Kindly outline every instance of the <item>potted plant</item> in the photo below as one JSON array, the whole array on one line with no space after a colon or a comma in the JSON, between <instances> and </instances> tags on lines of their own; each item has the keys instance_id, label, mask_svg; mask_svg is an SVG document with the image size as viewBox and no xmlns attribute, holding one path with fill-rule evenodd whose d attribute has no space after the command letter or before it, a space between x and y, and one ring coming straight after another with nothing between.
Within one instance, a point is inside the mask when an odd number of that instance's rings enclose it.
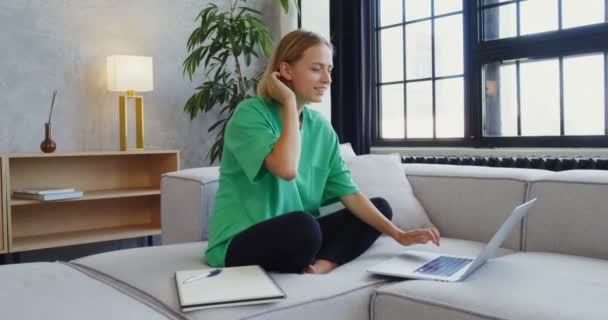
<instances>
[{"instance_id":1,"label":"potted plant","mask_svg":"<svg viewBox=\"0 0 608 320\"><path fill-rule=\"evenodd\" d=\"M229 0L229 7L227 11L223 11L212 2L198 14L196 18L200 23L190 36L187 42L188 56L183 63L183 75L187 74L191 82L195 73L202 67L204 82L196 88L196 92L187 100L184 111L189 113L192 121L201 111L207 113L217 106L221 108L218 121L211 125L207 132L217 130L216 139L207 156L212 164L216 158L221 159L225 127L236 107L241 101L255 94L255 90L262 74L260 73L249 77L243 73L243 69L251 64L253 58L265 58L270 55L272 39L267 28L260 19L262 13L246 6L246 0ZM280 0L283 10L288 14L289 0Z\"/></svg>"}]
</instances>

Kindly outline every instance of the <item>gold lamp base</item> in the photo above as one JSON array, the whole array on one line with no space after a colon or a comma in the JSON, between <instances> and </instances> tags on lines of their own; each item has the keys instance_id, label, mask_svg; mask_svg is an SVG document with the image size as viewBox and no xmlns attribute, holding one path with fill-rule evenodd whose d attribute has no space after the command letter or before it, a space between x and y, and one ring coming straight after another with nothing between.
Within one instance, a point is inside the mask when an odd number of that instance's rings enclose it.
<instances>
[{"instance_id":1,"label":"gold lamp base","mask_svg":"<svg viewBox=\"0 0 608 320\"><path fill-rule=\"evenodd\" d=\"M119 109L120 121L119 125L120 131L120 151L135 150L144 150L144 134L143 103L143 96L135 96L130 92L125 96L119 96ZM136 148L128 148L127 135L127 99L134 99L135 101L136 134Z\"/></svg>"}]
</instances>

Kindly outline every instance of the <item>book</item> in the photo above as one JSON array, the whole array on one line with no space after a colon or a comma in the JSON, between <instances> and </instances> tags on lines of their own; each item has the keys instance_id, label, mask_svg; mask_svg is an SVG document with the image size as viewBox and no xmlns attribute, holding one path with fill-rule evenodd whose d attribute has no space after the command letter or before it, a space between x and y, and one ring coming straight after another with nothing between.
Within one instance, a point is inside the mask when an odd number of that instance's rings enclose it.
<instances>
[{"instance_id":1,"label":"book","mask_svg":"<svg viewBox=\"0 0 608 320\"><path fill-rule=\"evenodd\" d=\"M34 194L17 192L13 192L13 197L19 199L27 199L45 201L72 199L79 198L83 197L83 191L75 191L73 192L56 193L46 194Z\"/></svg>"},{"instance_id":2,"label":"book","mask_svg":"<svg viewBox=\"0 0 608 320\"><path fill-rule=\"evenodd\" d=\"M32 194L41 194L39 195L47 194L66 193L70 192L74 192L77 191L73 188L25 188L21 189L18 189L13 192L19 193Z\"/></svg>"},{"instance_id":3,"label":"book","mask_svg":"<svg viewBox=\"0 0 608 320\"><path fill-rule=\"evenodd\" d=\"M189 311L219 307L256 304L269 303L285 299L286 295L270 276L258 265L217 268L208 268L196 270L175 271L175 276L181 309L185 312Z\"/></svg>"}]
</instances>

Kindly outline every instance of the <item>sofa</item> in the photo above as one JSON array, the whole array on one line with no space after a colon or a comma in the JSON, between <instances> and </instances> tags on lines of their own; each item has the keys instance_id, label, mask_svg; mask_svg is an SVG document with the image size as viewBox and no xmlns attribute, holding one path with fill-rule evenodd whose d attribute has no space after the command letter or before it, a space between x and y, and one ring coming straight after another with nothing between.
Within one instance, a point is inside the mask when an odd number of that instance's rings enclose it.
<instances>
[{"instance_id":1,"label":"sofa","mask_svg":"<svg viewBox=\"0 0 608 320\"><path fill-rule=\"evenodd\" d=\"M173 274L176 270L200 268L205 262L203 255L207 243L208 223L218 186L219 171L217 167L194 168L166 174L161 179L161 198L163 245L102 253L67 262L35 263L0 266L0 280L3 285L0 301L6 319L60 318L65 319L291 319L372 319L376 320L411 319L608 319L608 241L608 172L596 170L576 170L557 172L529 169L421 164L401 164L416 198L442 234L441 247L429 244L404 247L382 235L371 248L360 257L324 275L269 273L287 295L287 299L277 303L202 310L186 313L180 312ZM539 199L508 239L495 257L462 282L453 283L380 277L366 272L368 267L410 249L422 250L461 255L477 255L514 207L534 197Z\"/></svg>"}]
</instances>

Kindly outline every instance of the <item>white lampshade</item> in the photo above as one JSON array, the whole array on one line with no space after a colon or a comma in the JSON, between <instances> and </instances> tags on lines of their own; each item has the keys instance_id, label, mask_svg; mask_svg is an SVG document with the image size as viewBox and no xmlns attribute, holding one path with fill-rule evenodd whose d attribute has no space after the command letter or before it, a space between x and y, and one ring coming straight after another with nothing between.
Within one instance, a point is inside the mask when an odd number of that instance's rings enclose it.
<instances>
[{"instance_id":1,"label":"white lampshade","mask_svg":"<svg viewBox=\"0 0 608 320\"><path fill-rule=\"evenodd\" d=\"M139 92L153 91L153 68L152 57L140 56L113 55L107 57L107 65L108 87L108 91L126 91L133 90Z\"/></svg>"}]
</instances>

